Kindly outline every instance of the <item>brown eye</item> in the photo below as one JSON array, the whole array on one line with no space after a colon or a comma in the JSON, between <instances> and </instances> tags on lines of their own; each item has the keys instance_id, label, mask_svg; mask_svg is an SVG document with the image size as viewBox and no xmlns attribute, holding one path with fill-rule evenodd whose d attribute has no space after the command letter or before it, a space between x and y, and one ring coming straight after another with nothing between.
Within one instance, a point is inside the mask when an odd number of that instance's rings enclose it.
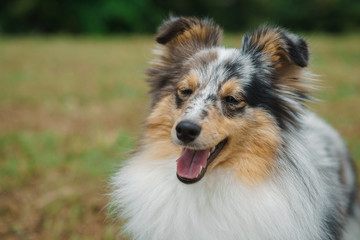
<instances>
[{"instance_id":1,"label":"brown eye","mask_svg":"<svg viewBox=\"0 0 360 240\"><path fill-rule=\"evenodd\" d=\"M189 96L194 92L190 89L181 89L183 90L179 90L179 94L183 97L188 97Z\"/></svg>"},{"instance_id":2,"label":"brown eye","mask_svg":"<svg viewBox=\"0 0 360 240\"><path fill-rule=\"evenodd\" d=\"M234 106L237 105L243 101L238 99L237 99L232 96L226 96L224 99L224 100L227 104L234 105Z\"/></svg>"}]
</instances>

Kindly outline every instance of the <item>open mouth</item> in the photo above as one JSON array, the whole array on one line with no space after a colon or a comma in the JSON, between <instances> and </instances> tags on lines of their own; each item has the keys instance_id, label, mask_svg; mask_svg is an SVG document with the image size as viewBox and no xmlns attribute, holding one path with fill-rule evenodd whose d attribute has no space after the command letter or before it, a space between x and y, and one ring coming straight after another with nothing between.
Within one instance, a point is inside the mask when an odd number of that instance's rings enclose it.
<instances>
[{"instance_id":1,"label":"open mouth","mask_svg":"<svg viewBox=\"0 0 360 240\"><path fill-rule=\"evenodd\" d=\"M212 161L216 158L226 144L227 142L227 138L219 143L214 147L208 149L200 150L196 150L185 148L181 156L177 161L177 176L180 181L184 183L189 184L194 183L200 180L205 175L207 168Z\"/></svg>"}]
</instances>

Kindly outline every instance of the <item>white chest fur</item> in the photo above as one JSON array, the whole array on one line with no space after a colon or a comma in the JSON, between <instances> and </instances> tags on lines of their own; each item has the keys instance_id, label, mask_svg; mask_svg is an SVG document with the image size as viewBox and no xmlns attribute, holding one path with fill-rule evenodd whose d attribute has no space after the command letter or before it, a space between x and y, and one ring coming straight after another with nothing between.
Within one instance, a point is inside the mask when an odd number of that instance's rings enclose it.
<instances>
[{"instance_id":1,"label":"white chest fur","mask_svg":"<svg viewBox=\"0 0 360 240\"><path fill-rule=\"evenodd\" d=\"M307 197L309 189L305 188L290 176L282 175L259 185L249 186L241 183L239 179L234 177L230 169L223 169L208 173L200 182L190 185L182 184L176 177L176 158L159 160L152 160L144 159L144 154L133 158L113 179L113 185L115 189L113 196L115 205L121 208L121 217L128 220L124 230L135 239L195 239L199 240L224 239L263 240L267 239L280 240L303 240L316 239L321 232L320 219L322 208L322 200L312 201Z\"/></svg>"}]
</instances>

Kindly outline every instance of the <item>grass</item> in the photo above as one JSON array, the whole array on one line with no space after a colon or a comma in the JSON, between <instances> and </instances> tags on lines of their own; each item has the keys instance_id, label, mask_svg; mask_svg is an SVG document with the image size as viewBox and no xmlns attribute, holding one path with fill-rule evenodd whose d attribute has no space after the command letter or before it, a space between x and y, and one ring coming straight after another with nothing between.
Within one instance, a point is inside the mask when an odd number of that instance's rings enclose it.
<instances>
[{"instance_id":1,"label":"grass","mask_svg":"<svg viewBox=\"0 0 360 240\"><path fill-rule=\"evenodd\" d=\"M151 51L153 44L151 36L129 36L106 38L35 37L23 38L4 38L0 40L0 223L0 239L114 239L119 225L106 218L107 182L110 175L116 170L119 163L128 156L141 129L141 123L147 114L148 96L143 72L152 56ZM360 165L360 112L358 108L360 101L360 46L359 42L360 34L351 34L341 36L307 35L312 51L312 69L323 80L322 87L317 95L323 102L312 104L312 108L338 129L346 141L358 166ZM225 36L225 45L235 47L240 47L241 35Z\"/></svg>"}]
</instances>

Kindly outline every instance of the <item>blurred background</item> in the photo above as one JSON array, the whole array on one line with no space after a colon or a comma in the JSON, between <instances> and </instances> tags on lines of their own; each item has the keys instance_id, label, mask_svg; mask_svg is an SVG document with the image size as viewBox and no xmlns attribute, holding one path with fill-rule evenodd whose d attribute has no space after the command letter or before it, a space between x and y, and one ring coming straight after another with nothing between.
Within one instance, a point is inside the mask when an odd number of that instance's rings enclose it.
<instances>
[{"instance_id":1,"label":"blurred background","mask_svg":"<svg viewBox=\"0 0 360 240\"><path fill-rule=\"evenodd\" d=\"M61 0L2 0L0 4L0 32L12 34L43 33L100 34L135 33L152 33L160 22L171 13L185 15L191 15L214 18L219 24L229 31L237 31L247 29L265 22L276 23L295 30L331 32L339 32L359 30L360 24L360 2L356 0L304 0L300 1L292 0L221 0L175 0L171 1L151 0Z\"/></svg>"},{"instance_id":2,"label":"blurred background","mask_svg":"<svg viewBox=\"0 0 360 240\"><path fill-rule=\"evenodd\" d=\"M113 222L106 208L109 177L128 156L141 130L141 125L148 112L149 99L143 73L152 57L151 50L154 45L153 36L157 27L169 14L211 17L225 29L224 46L240 47L242 32L265 22L286 27L299 34L309 41L312 54L310 68L322 80L321 87L315 96L325 101L311 104L312 108L336 128L346 140L358 167L360 160L360 0L305 0L301 1L275 0L177 0L171 1L149 0L1 0L0 5L0 239L114 239L121 224Z\"/></svg>"}]
</instances>

